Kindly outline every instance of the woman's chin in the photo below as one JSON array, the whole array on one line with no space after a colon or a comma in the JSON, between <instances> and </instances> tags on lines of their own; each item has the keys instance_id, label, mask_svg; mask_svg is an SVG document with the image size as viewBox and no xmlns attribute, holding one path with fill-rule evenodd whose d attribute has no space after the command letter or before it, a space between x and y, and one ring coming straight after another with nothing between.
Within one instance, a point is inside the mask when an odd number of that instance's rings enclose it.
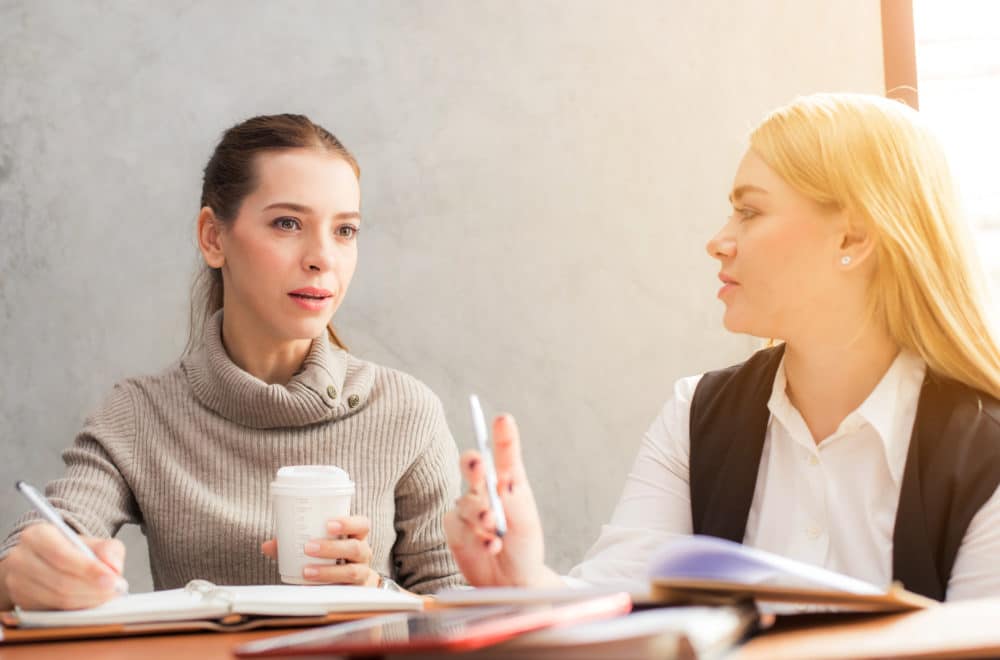
<instances>
[{"instance_id":1,"label":"woman's chin","mask_svg":"<svg viewBox=\"0 0 1000 660\"><path fill-rule=\"evenodd\" d=\"M738 334L746 332L745 325L739 315L734 313L729 307L727 307L722 320L723 327L729 332Z\"/></svg>"},{"instance_id":2,"label":"woman's chin","mask_svg":"<svg viewBox=\"0 0 1000 660\"><path fill-rule=\"evenodd\" d=\"M744 334L756 336L770 336L766 334L761 334L761 328L743 315L734 312L733 310L728 307L723 317L723 327L728 331L735 334Z\"/></svg>"},{"instance_id":3,"label":"woman's chin","mask_svg":"<svg viewBox=\"0 0 1000 660\"><path fill-rule=\"evenodd\" d=\"M313 319L304 319L294 322L285 324L285 336L292 340L314 339L325 334L330 319L324 318L317 318Z\"/></svg>"}]
</instances>

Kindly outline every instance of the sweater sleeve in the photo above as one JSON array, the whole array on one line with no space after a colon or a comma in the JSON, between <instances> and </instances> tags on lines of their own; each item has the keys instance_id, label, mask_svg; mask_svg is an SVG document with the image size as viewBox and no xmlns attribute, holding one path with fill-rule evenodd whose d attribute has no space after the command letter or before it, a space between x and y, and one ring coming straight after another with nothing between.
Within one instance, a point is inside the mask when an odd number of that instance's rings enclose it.
<instances>
[{"instance_id":1,"label":"sweater sleeve","mask_svg":"<svg viewBox=\"0 0 1000 660\"><path fill-rule=\"evenodd\" d=\"M76 531L85 536L109 538L115 535L123 524L140 522L140 516L134 496L121 471L122 462L130 460L135 430L134 409L126 387L118 384L96 413L89 417L72 445L61 454L66 467L64 476L47 484L45 494L53 506ZM35 511L29 511L20 518L0 547L0 558L4 557L17 543L24 528L43 519Z\"/></svg>"},{"instance_id":2,"label":"sweater sleeve","mask_svg":"<svg viewBox=\"0 0 1000 660\"><path fill-rule=\"evenodd\" d=\"M402 586L416 593L433 593L443 588L466 584L448 548L443 527L443 517L458 495L460 483L457 449L448 427L440 401L435 395L430 421L431 434L429 442L397 485L395 501L396 506L395 525L397 540L393 549L393 559L396 577Z\"/></svg>"}]
</instances>

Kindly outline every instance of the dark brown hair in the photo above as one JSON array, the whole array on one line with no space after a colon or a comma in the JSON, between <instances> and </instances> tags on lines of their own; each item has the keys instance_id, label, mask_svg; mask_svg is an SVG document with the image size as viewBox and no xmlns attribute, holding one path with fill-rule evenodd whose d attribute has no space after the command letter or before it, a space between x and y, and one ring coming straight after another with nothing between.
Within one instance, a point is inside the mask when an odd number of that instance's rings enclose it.
<instances>
[{"instance_id":1,"label":"dark brown hair","mask_svg":"<svg viewBox=\"0 0 1000 660\"><path fill-rule=\"evenodd\" d=\"M266 152L300 148L322 149L344 159L360 178L360 169L355 158L334 135L303 115L282 114L253 117L226 130L204 169L200 207L210 207L217 219L226 226L234 221L245 198L251 194L257 185L255 163L256 156ZM190 328L186 354L199 342L205 322L217 311L223 307L224 291L221 269L208 267L207 263L197 275L192 289ZM329 338L339 347L347 349L337 336L331 323L328 327Z\"/></svg>"}]
</instances>

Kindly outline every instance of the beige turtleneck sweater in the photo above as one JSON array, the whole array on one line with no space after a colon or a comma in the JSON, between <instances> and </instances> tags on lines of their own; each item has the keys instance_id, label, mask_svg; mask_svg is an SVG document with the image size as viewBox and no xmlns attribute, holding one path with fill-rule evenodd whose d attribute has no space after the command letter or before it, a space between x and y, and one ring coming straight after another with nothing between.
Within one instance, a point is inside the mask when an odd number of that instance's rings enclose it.
<instances>
[{"instance_id":1,"label":"beige turtleneck sweater","mask_svg":"<svg viewBox=\"0 0 1000 660\"><path fill-rule=\"evenodd\" d=\"M189 579L202 578L221 584L263 584L280 582L276 562L260 554L260 543L275 534L268 485L281 465L328 464L344 468L357 486L351 512L367 516L371 522L372 568L416 592L426 594L463 581L446 545L441 519L459 491L458 456L439 400L425 385L405 374L358 359L321 338L314 341L299 371L287 385L269 385L235 366L222 346L220 311L207 323L201 347L160 375L130 379L118 384L63 455L67 468L64 476L47 485L46 495L72 526L85 535L111 538L124 523L140 524L146 536L155 589L182 587ZM27 513L0 547L0 558L15 544L20 530L38 517Z\"/></svg>"}]
</instances>

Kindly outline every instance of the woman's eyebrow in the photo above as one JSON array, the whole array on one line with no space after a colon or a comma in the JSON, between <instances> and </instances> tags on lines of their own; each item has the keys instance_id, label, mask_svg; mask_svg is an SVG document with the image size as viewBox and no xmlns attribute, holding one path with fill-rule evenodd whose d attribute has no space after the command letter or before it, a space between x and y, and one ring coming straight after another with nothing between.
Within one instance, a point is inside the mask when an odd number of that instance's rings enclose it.
<instances>
[{"instance_id":1,"label":"woman's eyebrow","mask_svg":"<svg viewBox=\"0 0 1000 660\"><path fill-rule=\"evenodd\" d=\"M263 210L269 210L275 208L282 208L301 213L310 213L313 211L310 207L290 202L278 202L267 205Z\"/></svg>"},{"instance_id":2,"label":"woman's eyebrow","mask_svg":"<svg viewBox=\"0 0 1000 660\"><path fill-rule=\"evenodd\" d=\"M767 194L767 190L753 185L744 185L734 188L729 197L730 202L738 201L744 194L752 192Z\"/></svg>"},{"instance_id":3,"label":"woman's eyebrow","mask_svg":"<svg viewBox=\"0 0 1000 660\"><path fill-rule=\"evenodd\" d=\"M313 210L307 206L291 202L277 202L267 205L263 210L265 211L276 208L287 209L298 213L307 214L313 214ZM359 212L352 211L350 212L342 212L335 215L334 218L339 220L352 219L356 219L360 220L361 217Z\"/></svg>"}]
</instances>

